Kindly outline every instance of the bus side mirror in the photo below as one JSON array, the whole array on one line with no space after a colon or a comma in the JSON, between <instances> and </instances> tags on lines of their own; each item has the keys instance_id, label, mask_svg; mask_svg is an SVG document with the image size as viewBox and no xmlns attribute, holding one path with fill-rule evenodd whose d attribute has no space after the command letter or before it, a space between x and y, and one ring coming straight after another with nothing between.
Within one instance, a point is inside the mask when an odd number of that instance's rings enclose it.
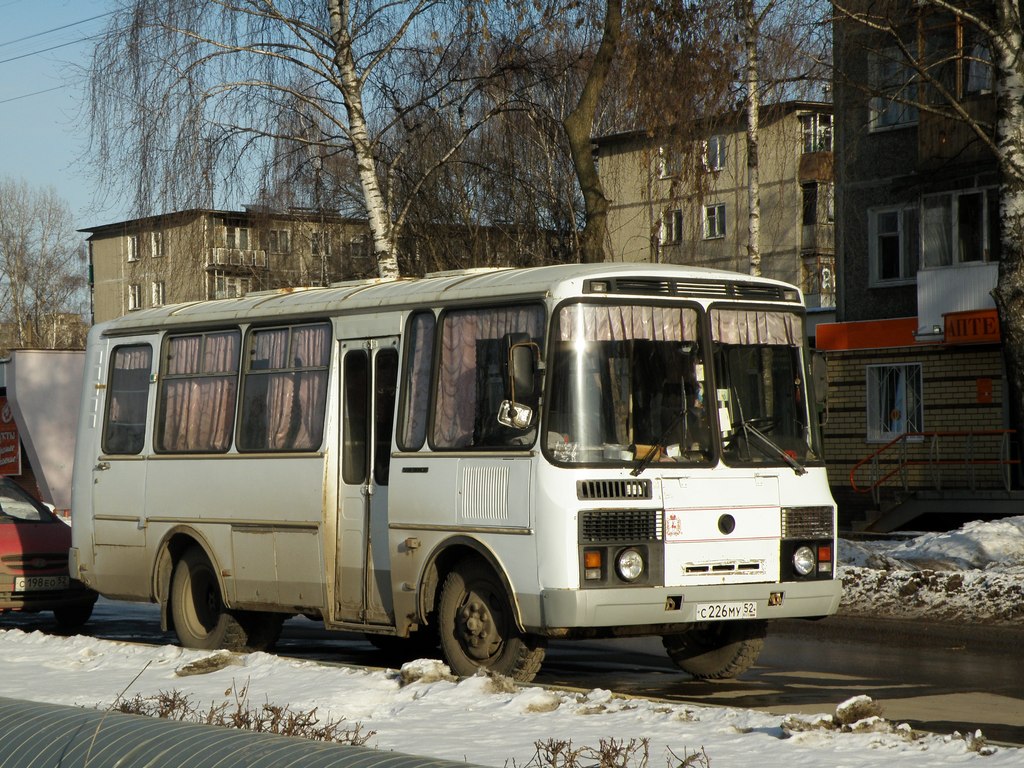
<instances>
[{"instance_id":1,"label":"bus side mirror","mask_svg":"<svg viewBox=\"0 0 1024 768\"><path fill-rule=\"evenodd\" d=\"M811 362L811 378L813 395L816 406L822 407L827 400L828 390L827 362L824 354L820 352L814 352Z\"/></svg>"},{"instance_id":2,"label":"bus side mirror","mask_svg":"<svg viewBox=\"0 0 1024 768\"><path fill-rule=\"evenodd\" d=\"M500 424L520 430L529 429L533 420L533 409L521 402L525 399L534 399L537 394L539 347L525 334L510 334L505 337L506 352L505 357L506 389L506 398L501 404L497 418Z\"/></svg>"}]
</instances>

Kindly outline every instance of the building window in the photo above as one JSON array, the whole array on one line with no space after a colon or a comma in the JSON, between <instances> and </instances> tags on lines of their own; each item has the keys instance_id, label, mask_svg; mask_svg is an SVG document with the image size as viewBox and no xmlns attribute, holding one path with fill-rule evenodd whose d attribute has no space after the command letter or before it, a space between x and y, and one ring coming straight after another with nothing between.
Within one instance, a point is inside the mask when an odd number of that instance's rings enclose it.
<instances>
[{"instance_id":1,"label":"building window","mask_svg":"<svg viewBox=\"0 0 1024 768\"><path fill-rule=\"evenodd\" d=\"M233 298L242 296L252 290L252 282L251 278L224 275L224 273L215 273L214 298L218 299Z\"/></svg>"},{"instance_id":2,"label":"building window","mask_svg":"<svg viewBox=\"0 0 1024 768\"><path fill-rule=\"evenodd\" d=\"M129 235L127 239L127 262L133 262L138 260L138 235Z\"/></svg>"},{"instance_id":3,"label":"building window","mask_svg":"<svg viewBox=\"0 0 1024 768\"><path fill-rule=\"evenodd\" d=\"M151 256L155 258L164 256L164 251L163 232L152 232L150 236L150 248Z\"/></svg>"},{"instance_id":4,"label":"building window","mask_svg":"<svg viewBox=\"0 0 1024 768\"><path fill-rule=\"evenodd\" d=\"M917 87L913 70L908 66L899 50L892 48L881 52L869 54L869 86L874 95L869 102L871 131L900 127L918 123L918 108L911 103L917 99Z\"/></svg>"},{"instance_id":5,"label":"building window","mask_svg":"<svg viewBox=\"0 0 1024 768\"><path fill-rule=\"evenodd\" d=\"M660 235L661 243L665 245L672 244L677 244L682 242L683 236L682 230L683 222L682 210L678 209L665 210L662 217Z\"/></svg>"},{"instance_id":6,"label":"building window","mask_svg":"<svg viewBox=\"0 0 1024 768\"><path fill-rule=\"evenodd\" d=\"M137 284L130 284L128 287L128 310L131 311L137 310L142 308L141 297L141 285Z\"/></svg>"},{"instance_id":7,"label":"building window","mask_svg":"<svg viewBox=\"0 0 1024 768\"><path fill-rule=\"evenodd\" d=\"M674 151L669 147L663 146L659 148L658 161L658 176L663 179L668 178L675 178L680 176L682 172L682 159L679 151Z\"/></svg>"},{"instance_id":8,"label":"building window","mask_svg":"<svg viewBox=\"0 0 1024 768\"><path fill-rule=\"evenodd\" d=\"M726 233L726 217L724 204L718 204L705 207L704 228L704 238L709 239L724 238Z\"/></svg>"},{"instance_id":9,"label":"building window","mask_svg":"<svg viewBox=\"0 0 1024 768\"><path fill-rule=\"evenodd\" d=\"M291 253L290 236L290 231L285 229L271 229L268 233L268 250L272 253Z\"/></svg>"},{"instance_id":10,"label":"building window","mask_svg":"<svg viewBox=\"0 0 1024 768\"><path fill-rule=\"evenodd\" d=\"M922 264L926 267L940 267L960 263L998 260L1000 256L998 193L996 188L964 190L922 197Z\"/></svg>"},{"instance_id":11,"label":"building window","mask_svg":"<svg viewBox=\"0 0 1024 768\"><path fill-rule=\"evenodd\" d=\"M704 158L705 168L710 171L721 171L725 166L727 157L726 140L726 136L720 135L713 135L705 143L705 149Z\"/></svg>"},{"instance_id":12,"label":"building window","mask_svg":"<svg viewBox=\"0 0 1024 768\"><path fill-rule=\"evenodd\" d=\"M922 368L920 364L902 365L867 366L867 439L871 442L887 442L905 433L918 433L923 431Z\"/></svg>"},{"instance_id":13,"label":"building window","mask_svg":"<svg viewBox=\"0 0 1024 768\"><path fill-rule=\"evenodd\" d=\"M988 42L983 32L960 16L934 9L930 9L920 15L919 24L920 53L925 70L927 101L932 104L944 104L948 95L959 100L971 95L991 93L993 86L993 72Z\"/></svg>"},{"instance_id":14,"label":"building window","mask_svg":"<svg viewBox=\"0 0 1024 768\"><path fill-rule=\"evenodd\" d=\"M310 236L311 252L314 257L329 257L331 254L331 248L330 233L323 231L313 231Z\"/></svg>"},{"instance_id":15,"label":"building window","mask_svg":"<svg viewBox=\"0 0 1024 768\"><path fill-rule=\"evenodd\" d=\"M801 116L800 118L803 140L803 153L825 152L833 151L833 115L816 113Z\"/></svg>"},{"instance_id":16,"label":"building window","mask_svg":"<svg viewBox=\"0 0 1024 768\"><path fill-rule=\"evenodd\" d=\"M247 250L250 248L250 237L251 233L249 228L237 226L225 226L225 239L226 247L230 249Z\"/></svg>"},{"instance_id":17,"label":"building window","mask_svg":"<svg viewBox=\"0 0 1024 768\"><path fill-rule=\"evenodd\" d=\"M164 281L154 281L152 284L152 306L157 307L163 306L165 302L165 285Z\"/></svg>"},{"instance_id":18,"label":"building window","mask_svg":"<svg viewBox=\"0 0 1024 768\"><path fill-rule=\"evenodd\" d=\"M801 185L802 195L802 224L806 226L816 224L818 220L818 186L817 182L809 182Z\"/></svg>"},{"instance_id":19,"label":"building window","mask_svg":"<svg viewBox=\"0 0 1024 768\"><path fill-rule=\"evenodd\" d=\"M906 207L902 208L874 209L869 211L869 239L870 277L872 283L904 281L912 280L916 274L919 261L919 218L917 208Z\"/></svg>"}]
</instances>

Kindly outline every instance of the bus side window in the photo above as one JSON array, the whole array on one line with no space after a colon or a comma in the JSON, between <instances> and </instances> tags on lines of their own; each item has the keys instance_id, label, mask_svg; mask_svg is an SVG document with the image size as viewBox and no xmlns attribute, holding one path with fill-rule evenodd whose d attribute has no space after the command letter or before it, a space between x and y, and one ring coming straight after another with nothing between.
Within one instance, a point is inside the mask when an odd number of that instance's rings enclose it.
<instances>
[{"instance_id":1,"label":"bus side window","mask_svg":"<svg viewBox=\"0 0 1024 768\"><path fill-rule=\"evenodd\" d=\"M104 425L102 448L106 454L139 454L144 447L152 356L152 347L148 344L117 347L113 353L108 383L108 397Z\"/></svg>"},{"instance_id":2,"label":"bus side window","mask_svg":"<svg viewBox=\"0 0 1024 768\"><path fill-rule=\"evenodd\" d=\"M403 379L403 388L398 446L402 451L417 451L422 448L426 439L427 424L431 390L430 374L434 348L434 332L436 324L434 314L428 311L416 313L410 320L408 326Z\"/></svg>"},{"instance_id":3,"label":"bus side window","mask_svg":"<svg viewBox=\"0 0 1024 768\"><path fill-rule=\"evenodd\" d=\"M543 337L545 315L542 305L528 305L447 311L443 317L433 436L435 446L444 449L503 447L513 446L522 448L533 444L536 434L536 423L528 430L514 430L499 424L497 419L506 388L502 340L510 334L522 334L540 345Z\"/></svg>"},{"instance_id":4,"label":"bus side window","mask_svg":"<svg viewBox=\"0 0 1024 768\"><path fill-rule=\"evenodd\" d=\"M374 438L375 442L374 475L377 485L388 485L392 440L394 432L394 420L398 367L398 355L394 349L386 349L379 352L375 358L374 389Z\"/></svg>"}]
</instances>

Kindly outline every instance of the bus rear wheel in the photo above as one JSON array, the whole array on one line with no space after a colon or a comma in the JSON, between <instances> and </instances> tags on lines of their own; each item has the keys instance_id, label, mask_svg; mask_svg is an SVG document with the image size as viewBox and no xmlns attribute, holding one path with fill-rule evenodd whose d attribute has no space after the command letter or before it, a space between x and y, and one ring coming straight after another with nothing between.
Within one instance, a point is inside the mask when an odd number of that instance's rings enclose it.
<instances>
[{"instance_id":1,"label":"bus rear wheel","mask_svg":"<svg viewBox=\"0 0 1024 768\"><path fill-rule=\"evenodd\" d=\"M731 679L747 671L756 661L762 649L767 632L767 624L763 621L727 621L695 626L682 633L662 636L662 641L673 663L682 670L697 679Z\"/></svg>"},{"instance_id":2,"label":"bus rear wheel","mask_svg":"<svg viewBox=\"0 0 1024 768\"><path fill-rule=\"evenodd\" d=\"M196 546L185 551L174 569L171 586L171 613L175 632L183 647L210 650L219 648L236 651L251 650L248 644L249 633L240 621L224 607L216 574L206 555Z\"/></svg>"},{"instance_id":3,"label":"bus rear wheel","mask_svg":"<svg viewBox=\"0 0 1024 768\"><path fill-rule=\"evenodd\" d=\"M442 652L452 672L460 676L470 676L483 669L524 682L532 680L539 670L546 650L542 639L519 632L503 585L490 568L478 561L471 561L461 565L449 574L442 587L438 616Z\"/></svg>"}]
</instances>

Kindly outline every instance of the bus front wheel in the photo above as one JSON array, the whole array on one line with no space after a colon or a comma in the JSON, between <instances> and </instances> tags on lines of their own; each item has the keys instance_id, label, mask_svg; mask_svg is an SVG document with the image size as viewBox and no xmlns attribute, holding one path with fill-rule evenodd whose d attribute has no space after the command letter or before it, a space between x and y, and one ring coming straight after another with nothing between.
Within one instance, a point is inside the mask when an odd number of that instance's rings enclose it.
<instances>
[{"instance_id":1,"label":"bus front wheel","mask_svg":"<svg viewBox=\"0 0 1024 768\"><path fill-rule=\"evenodd\" d=\"M442 587L438 616L442 652L452 671L459 676L471 676L482 668L524 682L532 680L539 670L545 651L543 639L519 633L504 587L489 567L478 561L471 561L461 565L449 574Z\"/></svg>"},{"instance_id":2,"label":"bus front wheel","mask_svg":"<svg viewBox=\"0 0 1024 768\"><path fill-rule=\"evenodd\" d=\"M749 669L756 661L762 648L767 631L766 621L726 621L695 626L679 634L663 635L662 640L670 658L677 667L698 679L727 679L736 677Z\"/></svg>"},{"instance_id":3,"label":"bus front wheel","mask_svg":"<svg viewBox=\"0 0 1024 768\"><path fill-rule=\"evenodd\" d=\"M171 611L175 633L184 647L209 650L221 648L231 650L248 650L248 633L240 621L224 607L216 574L206 555L196 546L185 551L174 570L171 587Z\"/></svg>"}]
</instances>

